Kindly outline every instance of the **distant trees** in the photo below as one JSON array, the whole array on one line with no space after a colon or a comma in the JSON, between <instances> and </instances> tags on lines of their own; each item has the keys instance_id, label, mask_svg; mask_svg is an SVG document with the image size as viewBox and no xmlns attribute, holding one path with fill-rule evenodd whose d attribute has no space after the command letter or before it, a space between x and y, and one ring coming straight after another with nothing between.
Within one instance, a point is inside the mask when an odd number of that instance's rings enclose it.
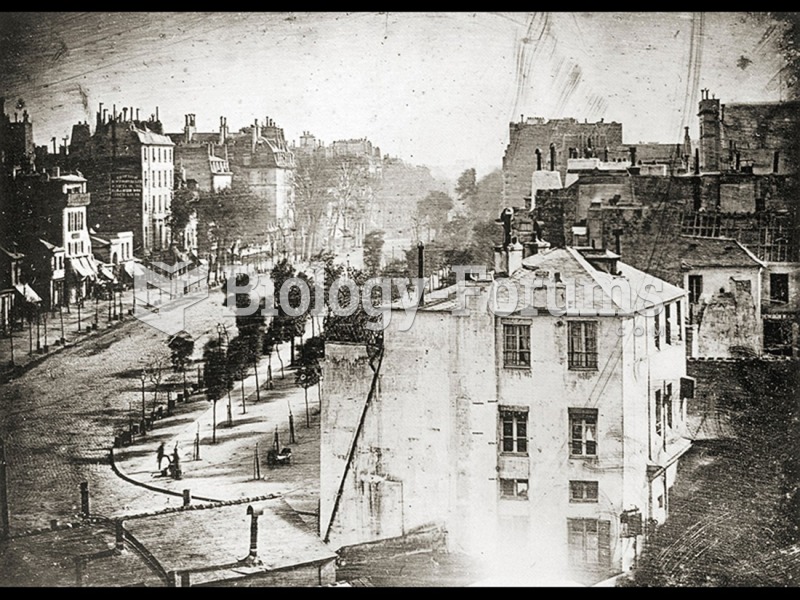
<instances>
[{"instance_id":1,"label":"distant trees","mask_svg":"<svg viewBox=\"0 0 800 600\"><path fill-rule=\"evenodd\" d=\"M449 213L453 208L454 204L452 198L446 193L437 191L433 191L417 203L417 216L418 222L427 232L428 242L433 238L432 231L435 231L437 235L441 230L443 224L447 222Z\"/></svg>"},{"instance_id":2,"label":"distant trees","mask_svg":"<svg viewBox=\"0 0 800 600\"><path fill-rule=\"evenodd\" d=\"M384 232L381 230L373 230L366 234L363 243L363 258L365 271L371 276L375 276L379 273L381 264L383 245L384 247Z\"/></svg>"},{"instance_id":3,"label":"distant trees","mask_svg":"<svg viewBox=\"0 0 800 600\"><path fill-rule=\"evenodd\" d=\"M343 154L330 154L321 148L311 152L298 152L296 156L296 170L294 179L295 193L295 213L298 227L305 228L306 236L301 255L305 260L323 247L332 248L337 234L349 235L355 222L369 213L377 181L375 176L370 171L368 159L363 156Z\"/></svg>"}]
</instances>

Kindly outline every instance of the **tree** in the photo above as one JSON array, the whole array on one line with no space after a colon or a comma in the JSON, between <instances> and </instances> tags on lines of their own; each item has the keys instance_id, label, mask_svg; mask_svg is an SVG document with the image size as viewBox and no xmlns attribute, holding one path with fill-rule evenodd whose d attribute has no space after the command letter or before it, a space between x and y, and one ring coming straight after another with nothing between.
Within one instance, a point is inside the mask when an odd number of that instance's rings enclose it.
<instances>
[{"instance_id":1,"label":"tree","mask_svg":"<svg viewBox=\"0 0 800 600\"><path fill-rule=\"evenodd\" d=\"M330 161L326 158L324 150L307 153L298 152L295 157L296 169L293 183L295 188L295 215L298 226L305 228L306 234L301 252L301 256L306 259L317 250L320 226L327 213L328 207L333 200L332 191L335 185L334 170Z\"/></svg>"},{"instance_id":2,"label":"tree","mask_svg":"<svg viewBox=\"0 0 800 600\"><path fill-rule=\"evenodd\" d=\"M246 397L244 383L247 371L253 360L253 346L250 339L239 335L232 340L228 346L226 358L227 360L227 368L230 378L241 380L242 409L242 413L246 414Z\"/></svg>"},{"instance_id":3,"label":"tree","mask_svg":"<svg viewBox=\"0 0 800 600\"><path fill-rule=\"evenodd\" d=\"M381 230L373 230L366 234L364 239L363 246L364 265L367 273L371 276L376 276L380 270L382 251L384 244L384 232Z\"/></svg>"},{"instance_id":4,"label":"tree","mask_svg":"<svg viewBox=\"0 0 800 600\"><path fill-rule=\"evenodd\" d=\"M333 198L331 216L328 226L328 248L333 248L334 240L338 231L347 236L351 230L352 221L366 214L373 197L373 183L374 177L370 174L368 161L365 157L344 154L331 157L335 184L332 190Z\"/></svg>"},{"instance_id":5,"label":"tree","mask_svg":"<svg viewBox=\"0 0 800 600\"><path fill-rule=\"evenodd\" d=\"M478 181L473 191L464 197L468 217L476 221L495 220L503 207L503 177L501 169L496 169Z\"/></svg>"},{"instance_id":6,"label":"tree","mask_svg":"<svg viewBox=\"0 0 800 600\"><path fill-rule=\"evenodd\" d=\"M321 376L321 370L317 364L307 364L300 367L296 373L295 383L304 389L304 396L306 411L306 419L307 427L310 427L310 417L308 401L308 388L318 384Z\"/></svg>"},{"instance_id":7,"label":"tree","mask_svg":"<svg viewBox=\"0 0 800 600\"><path fill-rule=\"evenodd\" d=\"M186 380L186 369L191 363L191 356L194 350L195 343L190 334L185 331L181 331L170 338L168 342L168 346L171 352L171 361L174 369L182 374L184 397L188 396Z\"/></svg>"},{"instance_id":8,"label":"tree","mask_svg":"<svg viewBox=\"0 0 800 600\"><path fill-rule=\"evenodd\" d=\"M469 204L470 199L477 193L476 169L470 168L462 172L457 181L455 192L458 199L461 203Z\"/></svg>"},{"instance_id":9,"label":"tree","mask_svg":"<svg viewBox=\"0 0 800 600\"><path fill-rule=\"evenodd\" d=\"M173 239L179 240L180 247L185 247L185 230L192 218L197 216L197 206L200 196L199 192L195 190L191 190L185 187L175 189L170 206L170 215L168 219L168 223L173 235Z\"/></svg>"},{"instance_id":10,"label":"tree","mask_svg":"<svg viewBox=\"0 0 800 600\"><path fill-rule=\"evenodd\" d=\"M428 232L428 241L432 240L431 230L439 231L442 224L447 222L449 213L453 206L453 200L449 195L443 192L435 191L429 193L426 197L417 203L417 214L419 222L427 228Z\"/></svg>"},{"instance_id":11,"label":"tree","mask_svg":"<svg viewBox=\"0 0 800 600\"><path fill-rule=\"evenodd\" d=\"M213 426L212 443L216 443L216 403L229 391L229 374L228 363L225 348L220 338L211 338L204 347L204 363L203 376L206 388L206 396L213 404L212 416Z\"/></svg>"},{"instance_id":12,"label":"tree","mask_svg":"<svg viewBox=\"0 0 800 600\"><path fill-rule=\"evenodd\" d=\"M164 370L172 363L171 354L164 346L160 345L156 349L155 353L148 359L145 369L148 377L154 386L153 404L154 410L157 403L159 389L164 375Z\"/></svg>"}]
</instances>

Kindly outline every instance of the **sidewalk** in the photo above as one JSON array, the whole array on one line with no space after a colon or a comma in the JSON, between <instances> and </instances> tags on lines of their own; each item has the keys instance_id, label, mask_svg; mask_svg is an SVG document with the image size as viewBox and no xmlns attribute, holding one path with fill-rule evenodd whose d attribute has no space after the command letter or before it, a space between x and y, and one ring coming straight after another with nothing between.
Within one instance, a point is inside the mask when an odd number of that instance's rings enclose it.
<instances>
[{"instance_id":1,"label":"sidewalk","mask_svg":"<svg viewBox=\"0 0 800 600\"><path fill-rule=\"evenodd\" d=\"M232 500L280 493L311 527L316 528L319 494L319 403L317 386L308 390L310 427L306 426L304 390L294 384L294 369L289 369L289 346L280 348L285 367L285 378L281 379L280 364L276 356L272 358L274 389L266 390L267 360L262 358L258 367L261 401L256 401L255 377L252 373L244 381L246 413L242 412L242 382L237 380L231 392L233 426L227 424L227 397L218 401L216 409L216 444L212 443L213 429L212 406L202 391L191 395L186 403L176 403L175 414L155 422L153 429L143 436L137 436L129 446L114 449L114 465L122 475L138 483L179 494L188 488L193 496L212 500ZM182 476L181 481L162 476L157 467L156 450L161 442L165 442L165 451L170 457L177 442ZM292 451L291 464L272 468L267 465L266 453L272 447L277 426L281 450L288 446ZM289 426L289 405L293 415L296 443L290 443ZM195 439L199 431L200 460L194 458ZM257 447L260 473L256 472L255 457Z\"/></svg>"},{"instance_id":2,"label":"sidewalk","mask_svg":"<svg viewBox=\"0 0 800 600\"><path fill-rule=\"evenodd\" d=\"M122 316L119 309L120 301L118 296L115 307L111 307L111 319L109 319L109 300L87 301L79 312L76 306L70 306L68 313L65 308L61 311L49 312L42 313L38 328L35 321L30 325L26 323L22 329L14 329L12 336L0 336L0 379L18 369L23 368L35 360L48 356L58 349L75 344L96 332L102 332L121 322L129 321L132 317L129 313L133 305L133 290L122 291ZM12 339L13 341L13 368L12 365ZM142 302L137 297L137 305ZM64 344L60 343L63 334Z\"/></svg>"}]
</instances>

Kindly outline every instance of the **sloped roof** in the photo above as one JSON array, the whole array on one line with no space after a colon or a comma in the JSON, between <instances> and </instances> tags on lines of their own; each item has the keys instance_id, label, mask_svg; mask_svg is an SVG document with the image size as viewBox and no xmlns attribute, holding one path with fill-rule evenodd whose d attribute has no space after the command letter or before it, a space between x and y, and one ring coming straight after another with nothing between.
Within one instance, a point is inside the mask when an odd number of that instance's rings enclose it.
<instances>
[{"instance_id":1,"label":"sloped roof","mask_svg":"<svg viewBox=\"0 0 800 600\"><path fill-rule=\"evenodd\" d=\"M0 251L1 251L8 256L13 260L15 260L20 259L24 257L24 254L10 251L8 250L2 246L0 246Z\"/></svg>"},{"instance_id":2,"label":"sloped roof","mask_svg":"<svg viewBox=\"0 0 800 600\"><path fill-rule=\"evenodd\" d=\"M155 133L148 130L133 129L141 144L152 145L158 145L175 146L174 142L168 136Z\"/></svg>"},{"instance_id":3,"label":"sloped roof","mask_svg":"<svg viewBox=\"0 0 800 600\"><path fill-rule=\"evenodd\" d=\"M678 254L681 264L685 268L732 267L765 267L764 263L760 260L749 250L736 240L729 238L705 238L686 236L681 235L680 240Z\"/></svg>"}]
</instances>

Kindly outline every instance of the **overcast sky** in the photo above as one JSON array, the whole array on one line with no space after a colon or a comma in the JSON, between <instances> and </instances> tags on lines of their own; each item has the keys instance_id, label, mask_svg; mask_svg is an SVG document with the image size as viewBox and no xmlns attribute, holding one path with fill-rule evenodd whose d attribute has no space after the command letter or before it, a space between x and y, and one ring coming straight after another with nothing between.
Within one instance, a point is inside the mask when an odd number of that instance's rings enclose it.
<instances>
[{"instance_id":1,"label":"overcast sky","mask_svg":"<svg viewBox=\"0 0 800 600\"><path fill-rule=\"evenodd\" d=\"M0 14L0 93L6 97L6 112L13 113L15 101L22 97L32 118L37 145L69 134L73 122L93 119L98 104L139 107L146 116L158 107L167 132L182 130L184 113L195 113L199 131L216 130L222 114L234 130L268 116L274 119L292 141L307 129L325 141L366 136L385 152L412 162L442 169L451 176L472 165L482 174L500 166L508 137L508 122L524 116L561 117L622 122L625 142L678 142L685 123L697 137L696 110L702 87L724 102L782 100L781 59L775 47L781 28L769 18L735 13L559 13L46 13Z\"/></svg>"}]
</instances>

